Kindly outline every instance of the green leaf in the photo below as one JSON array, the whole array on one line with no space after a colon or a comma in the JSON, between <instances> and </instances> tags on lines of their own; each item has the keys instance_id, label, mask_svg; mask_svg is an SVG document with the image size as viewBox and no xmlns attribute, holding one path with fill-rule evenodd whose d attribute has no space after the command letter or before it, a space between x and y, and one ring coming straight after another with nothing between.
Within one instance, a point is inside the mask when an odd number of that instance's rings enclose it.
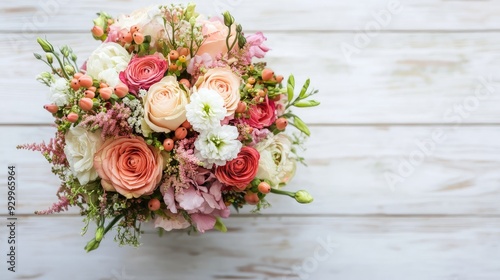
<instances>
[{"instance_id":1,"label":"green leaf","mask_svg":"<svg viewBox=\"0 0 500 280\"><path fill-rule=\"evenodd\" d=\"M221 232L227 232L227 228L226 227L219 217L216 217L216 223L214 227L217 230Z\"/></svg>"},{"instance_id":2,"label":"green leaf","mask_svg":"<svg viewBox=\"0 0 500 280\"><path fill-rule=\"evenodd\" d=\"M310 82L310 79L307 79L303 86L301 91L299 95L299 98L304 98L306 96L307 90L309 86Z\"/></svg>"},{"instance_id":3,"label":"green leaf","mask_svg":"<svg viewBox=\"0 0 500 280\"><path fill-rule=\"evenodd\" d=\"M310 136L310 131L307 126L299 117L295 116L294 119L294 123L295 127L308 136Z\"/></svg>"},{"instance_id":4,"label":"green leaf","mask_svg":"<svg viewBox=\"0 0 500 280\"><path fill-rule=\"evenodd\" d=\"M287 82L287 86L288 102L291 102L293 98L294 94L295 83L294 76L292 75L290 75Z\"/></svg>"},{"instance_id":5,"label":"green leaf","mask_svg":"<svg viewBox=\"0 0 500 280\"><path fill-rule=\"evenodd\" d=\"M315 100L302 100L292 104L296 107L312 107L320 105L320 102L319 102Z\"/></svg>"}]
</instances>

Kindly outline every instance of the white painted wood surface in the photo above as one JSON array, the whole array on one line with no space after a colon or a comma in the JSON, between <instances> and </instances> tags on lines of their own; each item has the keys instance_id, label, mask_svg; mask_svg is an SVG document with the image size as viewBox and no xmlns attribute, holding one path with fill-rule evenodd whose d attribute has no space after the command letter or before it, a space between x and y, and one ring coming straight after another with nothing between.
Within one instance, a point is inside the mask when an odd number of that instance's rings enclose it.
<instances>
[{"instance_id":1,"label":"white painted wood surface","mask_svg":"<svg viewBox=\"0 0 500 280\"><path fill-rule=\"evenodd\" d=\"M347 60L339 48L342 43L353 44L361 29L392 1L245 1L233 0L197 1L202 12L215 15L220 7L228 7L247 30L263 30L268 38L270 66L282 74L295 73L299 82L311 76L313 85L320 90L321 107L301 112L314 132L304 153L310 167L300 169L289 189L308 188L316 199L312 205L298 205L285 198L271 199L273 206L256 217L247 211L228 219L229 234L213 232L197 237L176 233L159 238L150 229L140 249L120 248L108 236L98 252L87 254L82 249L90 236L80 237L81 219L74 210L68 215L34 216L32 211L43 209L53 201L58 181L50 172L50 167L38 153L14 150L16 144L50 139L52 132L50 115L42 109L47 89L33 79L45 67L31 56L39 51L34 38L45 34L55 45L68 44L84 59L97 44L88 34L95 12L102 10L115 14L153 3L158 0L104 1L28 0L23 2L3 1L0 5L0 32L5 40L0 46L0 83L4 89L0 91L1 167L15 163L19 172L19 182L18 273L8 273L3 257L0 263L0 279L301 279L353 280L364 279L436 279L443 280L488 279L497 280L500 276L500 97L500 40L500 1L400 1L404 10L398 14L357 53ZM432 146L422 162L413 165L414 170L392 189L383 174L394 171L420 151L417 142L431 137L436 131L442 131L447 139ZM0 194L0 256L7 253L6 202L4 186ZM318 238L335 243L331 253L323 255ZM303 265L308 274L298 275L292 268ZM6 170L0 172L0 181L6 182ZM454 109L465 106L461 117ZM484 95L475 101L478 87Z\"/></svg>"}]
</instances>

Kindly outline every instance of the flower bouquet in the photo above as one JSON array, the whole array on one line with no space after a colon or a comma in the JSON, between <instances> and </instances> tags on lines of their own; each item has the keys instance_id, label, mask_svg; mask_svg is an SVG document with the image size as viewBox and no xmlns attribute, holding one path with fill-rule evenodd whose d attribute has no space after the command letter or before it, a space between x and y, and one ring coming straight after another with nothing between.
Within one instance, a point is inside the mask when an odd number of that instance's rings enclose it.
<instances>
[{"instance_id":1,"label":"flower bouquet","mask_svg":"<svg viewBox=\"0 0 500 280\"><path fill-rule=\"evenodd\" d=\"M314 200L306 191L289 192L281 189L294 175L297 163L303 160L296 152L310 132L304 122L291 111L292 107L315 107L320 103L308 98L317 91L308 91L309 79L297 93L292 75L283 86L283 76L275 74L264 62L253 62L254 58L262 59L269 49L263 44L266 39L262 33L246 35L228 11L221 17L208 18L195 12L195 4L183 5L159 5L114 18L104 12L98 13L91 31L94 38L102 42L81 67L77 63L77 57L69 46L63 46L57 50L46 39L38 38L38 42L45 53L34 56L49 67L51 71L41 73L36 79L50 88L49 103L43 107L53 115L57 129L56 136L47 143L22 145L17 148L40 151L52 165L52 172L62 180L57 195L60 200L47 210L36 213L47 214L67 210L69 206L78 206L84 218L84 234L92 220L97 224L95 236L84 248L88 251L96 249L107 232L115 227L117 232L115 240L121 244L138 245L142 222L153 221L160 232L178 229L201 232L212 229L227 231L221 219L229 217L231 205L238 210L246 204L255 205L256 211L269 205L265 198L269 194L287 195L304 204ZM285 134L290 126L297 128L294 135Z\"/></svg>"}]
</instances>

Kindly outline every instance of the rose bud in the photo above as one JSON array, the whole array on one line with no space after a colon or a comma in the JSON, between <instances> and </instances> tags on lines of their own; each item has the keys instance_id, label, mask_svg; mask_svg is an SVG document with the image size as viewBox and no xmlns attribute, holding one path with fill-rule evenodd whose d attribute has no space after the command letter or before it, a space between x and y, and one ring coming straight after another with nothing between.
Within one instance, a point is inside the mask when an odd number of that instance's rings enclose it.
<instances>
[{"instance_id":1,"label":"rose bud","mask_svg":"<svg viewBox=\"0 0 500 280\"><path fill-rule=\"evenodd\" d=\"M297 202L304 204L310 203L314 200L313 198L307 191L303 190L300 190L295 193L294 198L295 198Z\"/></svg>"},{"instance_id":2,"label":"rose bud","mask_svg":"<svg viewBox=\"0 0 500 280\"><path fill-rule=\"evenodd\" d=\"M67 116L67 120L72 123L76 122L77 121L79 117L78 114L77 114L73 112L69 113Z\"/></svg>"},{"instance_id":3,"label":"rose bud","mask_svg":"<svg viewBox=\"0 0 500 280\"><path fill-rule=\"evenodd\" d=\"M45 108L48 112L52 113L56 113L59 109L59 107L57 105L53 104L46 104L48 105L44 105L44 110Z\"/></svg>"},{"instance_id":4,"label":"rose bud","mask_svg":"<svg viewBox=\"0 0 500 280\"><path fill-rule=\"evenodd\" d=\"M78 104L81 109L85 111L89 111L91 110L93 106L93 102L92 99L84 97L85 98L80 99Z\"/></svg>"}]
</instances>

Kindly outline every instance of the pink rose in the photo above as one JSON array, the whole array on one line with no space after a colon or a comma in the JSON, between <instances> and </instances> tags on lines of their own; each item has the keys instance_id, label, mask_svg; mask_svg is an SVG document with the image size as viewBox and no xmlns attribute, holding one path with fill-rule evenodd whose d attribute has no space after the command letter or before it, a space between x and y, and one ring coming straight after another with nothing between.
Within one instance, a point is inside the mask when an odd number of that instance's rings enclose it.
<instances>
[{"instance_id":1,"label":"pink rose","mask_svg":"<svg viewBox=\"0 0 500 280\"><path fill-rule=\"evenodd\" d=\"M243 119L244 122L251 126L255 128L262 129L262 128L271 126L275 122L276 118L276 109L274 101L269 100L266 95L264 102L254 105L252 105L249 109L250 118L246 119Z\"/></svg>"},{"instance_id":2,"label":"pink rose","mask_svg":"<svg viewBox=\"0 0 500 280\"><path fill-rule=\"evenodd\" d=\"M146 143L141 137L133 136L129 137L120 137L107 140L96 153L94 157L94 166L101 180L101 184L106 191L115 191L128 198L136 198L145 195L151 194L156 188L162 178L163 160L159 150L149 146Z\"/></svg>"},{"instance_id":3,"label":"pink rose","mask_svg":"<svg viewBox=\"0 0 500 280\"><path fill-rule=\"evenodd\" d=\"M221 54L223 55L229 52L228 48L226 44L226 40L229 30L227 26L225 26L223 20L217 17L214 17L209 20L202 23L202 34L205 39L200 47L198 48L197 55L201 55L207 53L214 59ZM229 41L230 46L235 39L236 33L236 24L233 24L231 31L231 35ZM238 43L236 43L233 48L234 49L238 47Z\"/></svg>"},{"instance_id":4,"label":"pink rose","mask_svg":"<svg viewBox=\"0 0 500 280\"><path fill-rule=\"evenodd\" d=\"M129 87L129 91L135 94L141 89L147 90L154 84L161 80L168 68L168 64L164 57L161 54L157 53L156 54L139 57L137 56L133 57L124 71L120 72L120 80Z\"/></svg>"},{"instance_id":5,"label":"pink rose","mask_svg":"<svg viewBox=\"0 0 500 280\"><path fill-rule=\"evenodd\" d=\"M256 176L258 170L260 155L258 151L254 148L250 147L243 147L240 151L237 157L231 161L227 162L226 165L217 167L215 174L218 180L229 186L233 186L240 190L244 190Z\"/></svg>"},{"instance_id":6,"label":"pink rose","mask_svg":"<svg viewBox=\"0 0 500 280\"><path fill-rule=\"evenodd\" d=\"M261 58L263 58L268 51L270 50L268 47L263 44L267 39L263 34L262 32L257 32L256 34L250 35L246 37L247 41L247 44L249 47L247 55L247 59L250 60L254 57Z\"/></svg>"},{"instance_id":7,"label":"pink rose","mask_svg":"<svg viewBox=\"0 0 500 280\"><path fill-rule=\"evenodd\" d=\"M203 77L203 81L197 88L204 88L213 90L217 92L224 100L224 106L227 111L226 116L233 116L240 100L240 93L239 88L241 84L241 78L237 75L230 69L225 67L223 68L213 68L207 71Z\"/></svg>"}]
</instances>

